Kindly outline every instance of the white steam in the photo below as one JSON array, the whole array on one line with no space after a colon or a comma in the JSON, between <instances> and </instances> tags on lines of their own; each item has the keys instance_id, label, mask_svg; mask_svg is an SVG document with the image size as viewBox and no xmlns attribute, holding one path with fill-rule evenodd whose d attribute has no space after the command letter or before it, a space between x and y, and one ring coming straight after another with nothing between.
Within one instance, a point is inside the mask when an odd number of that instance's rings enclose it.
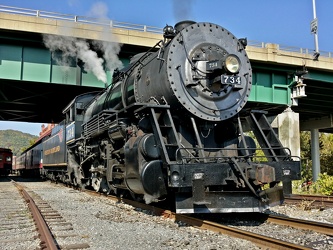
<instances>
[{"instance_id":1,"label":"white steam","mask_svg":"<svg viewBox=\"0 0 333 250\"><path fill-rule=\"evenodd\" d=\"M43 40L45 45L52 53L53 59L60 65L65 67L70 65L74 58L80 59L83 63L83 67L85 71L93 73L97 79L105 83L107 82L107 76L105 70L105 68L112 73L115 69L123 66L122 62L119 60L118 55L122 46L114 40L111 28L106 26L103 30L101 39L104 41L94 41L90 44L86 40L77 38L71 37L73 33L71 28L65 28L63 32L66 36L47 35L43 35ZM98 18L107 19L107 6L101 2L96 2L92 7L89 14ZM56 56L58 51L61 51L61 56L60 58Z\"/></svg>"},{"instance_id":2,"label":"white steam","mask_svg":"<svg viewBox=\"0 0 333 250\"><path fill-rule=\"evenodd\" d=\"M43 38L45 46L52 52L53 58L60 65L65 66L69 66L72 59L77 58L84 62L84 69L88 72L92 72L97 78L99 80L105 83L107 82L106 72L105 72L103 67L104 59L98 57L97 53L95 51L91 50L89 44L84 40L71 37L58 36L52 35L44 35ZM62 52L61 58L55 56L58 51Z\"/></svg>"},{"instance_id":3,"label":"white steam","mask_svg":"<svg viewBox=\"0 0 333 250\"><path fill-rule=\"evenodd\" d=\"M99 2L101 1L94 3L91 8L89 12L88 11L88 16L97 17L95 18L102 19L106 19L108 18L107 13L108 13L108 9L107 5L103 2Z\"/></svg>"},{"instance_id":4,"label":"white steam","mask_svg":"<svg viewBox=\"0 0 333 250\"><path fill-rule=\"evenodd\" d=\"M99 80L105 83L107 82L107 79L106 74L103 67L104 60L103 59L98 57L97 53L94 51L90 50L89 46L86 42L82 40L78 40L76 43L77 53L78 58L80 58L84 63L84 69L89 72L92 72L97 78Z\"/></svg>"},{"instance_id":5,"label":"white steam","mask_svg":"<svg viewBox=\"0 0 333 250\"><path fill-rule=\"evenodd\" d=\"M120 51L121 47L122 46L118 43L110 43L102 41L94 41L93 44L96 48L103 52L103 57L106 63L106 68L110 71L112 72L114 69L123 67L123 63L119 60L118 55Z\"/></svg>"},{"instance_id":6,"label":"white steam","mask_svg":"<svg viewBox=\"0 0 333 250\"><path fill-rule=\"evenodd\" d=\"M123 65L121 61L119 60L117 55L119 54L121 47L122 46L118 43L114 43L104 42L106 41L115 40L114 36L113 38L109 27L104 27L102 35L102 40L104 41L94 41L93 44L96 48L103 52L103 57L106 63L106 67L111 71L112 71L117 68L121 68ZM108 9L107 5L103 2L96 2L92 7L88 14L88 15L96 17L99 20L103 23L108 19L107 14L108 13Z\"/></svg>"}]
</instances>

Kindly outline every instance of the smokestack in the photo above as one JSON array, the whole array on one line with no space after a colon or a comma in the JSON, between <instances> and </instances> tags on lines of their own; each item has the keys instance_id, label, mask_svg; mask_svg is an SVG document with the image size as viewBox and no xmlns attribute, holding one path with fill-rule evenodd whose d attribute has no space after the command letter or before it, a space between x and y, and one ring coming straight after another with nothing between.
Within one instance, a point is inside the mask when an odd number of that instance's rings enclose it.
<instances>
[{"instance_id":1,"label":"smokestack","mask_svg":"<svg viewBox=\"0 0 333 250\"><path fill-rule=\"evenodd\" d=\"M195 24L196 22L189 20L183 20L185 21L181 21L175 24L175 29L177 33L179 32L190 25Z\"/></svg>"}]
</instances>

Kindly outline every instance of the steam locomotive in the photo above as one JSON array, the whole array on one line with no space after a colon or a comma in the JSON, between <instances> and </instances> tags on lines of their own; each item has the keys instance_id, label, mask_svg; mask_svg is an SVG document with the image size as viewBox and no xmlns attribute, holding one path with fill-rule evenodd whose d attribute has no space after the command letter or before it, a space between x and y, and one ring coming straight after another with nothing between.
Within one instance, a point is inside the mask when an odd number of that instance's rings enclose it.
<instances>
[{"instance_id":1,"label":"steam locomotive","mask_svg":"<svg viewBox=\"0 0 333 250\"><path fill-rule=\"evenodd\" d=\"M57 126L55 131L43 144L43 162L42 175L56 180L60 180L82 187L90 187L98 191L120 195L130 195L134 198L149 203L167 200L175 205L177 213L202 213L257 212L281 203L283 199L283 188L279 183L300 178L300 161L294 161L288 149L283 147L263 112L259 111L245 111L244 107L249 97L252 84L252 70L250 61L245 50L247 43L246 39L237 39L227 29L215 24L184 21L173 26L164 27L164 39L147 52L138 54L132 58L129 65L114 73L112 84L100 93L89 93L78 96L64 109L65 121ZM256 143L259 144L262 157L258 156Z\"/></svg>"}]
</instances>

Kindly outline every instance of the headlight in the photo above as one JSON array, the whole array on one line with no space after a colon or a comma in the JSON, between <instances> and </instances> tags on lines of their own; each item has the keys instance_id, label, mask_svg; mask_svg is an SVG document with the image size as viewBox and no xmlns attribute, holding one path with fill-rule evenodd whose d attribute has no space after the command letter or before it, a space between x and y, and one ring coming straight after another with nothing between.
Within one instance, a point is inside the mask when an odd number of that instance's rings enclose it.
<instances>
[{"instance_id":1,"label":"headlight","mask_svg":"<svg viewBox=\"0 0 333 250\"><path fill-rule=\"evenodd\" d=\"M237 56L233 55L228 55L225 60L225 67L227 71L233 74L238 73L240 69L240 62Z\"/></svg>"}]
</instances>

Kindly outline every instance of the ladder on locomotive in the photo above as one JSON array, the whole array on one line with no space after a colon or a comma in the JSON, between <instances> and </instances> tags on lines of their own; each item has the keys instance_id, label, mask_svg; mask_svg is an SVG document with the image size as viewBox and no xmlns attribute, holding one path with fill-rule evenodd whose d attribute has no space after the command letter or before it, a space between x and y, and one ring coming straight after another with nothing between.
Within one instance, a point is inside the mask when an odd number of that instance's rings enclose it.
<instances>
[{"instance_id":1,"label":"ladder on locomotive","mask_svg":"<svg viewBox=\"0 0 333 250\"><path fill-rule=\"evenodd\" d=\"M274 131L266 116L264 111L259 111L255 110L250 112L250 115L246 118L252 129L254 134L256 137L268 161L272 161L276 162L290 158L290 156L279 140L277 135Z\"/></svg>"},{"instance_id":2,"label":"ladder on locomotive","mask_svg":"<svg viewBox=\"0 0 333 250\"><path fill-rule=\"evenodd\" d=\"M162 148L164 160L168 163L172 162L177 160L177 153L181 147L181 145L170 110L169 108L161 107L162 108L156 107L152 107L150 108L154 124L154 133L158 134L159 140L159 146Z\"/></svg>"}]
</instances>

